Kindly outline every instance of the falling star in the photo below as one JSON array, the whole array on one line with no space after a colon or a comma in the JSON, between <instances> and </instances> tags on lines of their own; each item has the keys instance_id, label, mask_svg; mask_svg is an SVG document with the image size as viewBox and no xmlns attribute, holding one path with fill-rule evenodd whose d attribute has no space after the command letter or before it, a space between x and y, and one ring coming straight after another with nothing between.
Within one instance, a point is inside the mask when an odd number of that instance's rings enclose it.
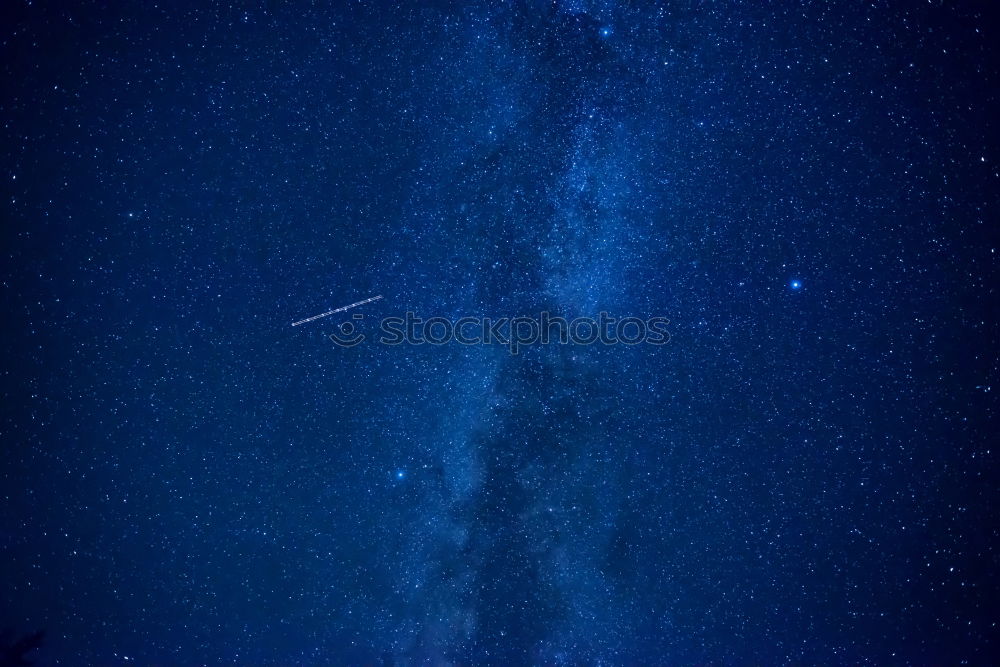
<instances>
[{"instance_id":1,"label":"falling star","mask_svg":"<svg viewBox=\"0 0 1000 667\"><path fill-rule=\"evenodd\" d=\"M292 326L297 326L306 323L343 311L384 298L380 295L378 295L373 297L357 302L335 309L310 317L292 323Z\"/></svg>"}]
</instances>

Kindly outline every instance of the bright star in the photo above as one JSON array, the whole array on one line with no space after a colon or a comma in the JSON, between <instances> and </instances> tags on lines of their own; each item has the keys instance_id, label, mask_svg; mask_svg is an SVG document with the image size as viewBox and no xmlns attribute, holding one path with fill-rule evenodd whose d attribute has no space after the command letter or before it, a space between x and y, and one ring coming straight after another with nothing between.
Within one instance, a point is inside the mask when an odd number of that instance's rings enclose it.
<instances>
[{"instance_id":1,"label":"bright star","mask_svg":"<svg viewBox=\"0 0 1000 667\"><path fill-rule=\"evenodd\" d=\"M607 38L611 36L612 32L611 27L606 26L600 28L599 33L602 38Z\"/></svg>"},{"instance_id":2,"label":"bright star","mask_svg":"<svg viewBox=\"0 0 1000 667\"><path fill-rule=\"evenodd\" d=\"M790 281L790 285L791 289L796 290L800 289L802 287L802 283L801 280L797 279L793 279Z\"/></svg>"}]
</instances>

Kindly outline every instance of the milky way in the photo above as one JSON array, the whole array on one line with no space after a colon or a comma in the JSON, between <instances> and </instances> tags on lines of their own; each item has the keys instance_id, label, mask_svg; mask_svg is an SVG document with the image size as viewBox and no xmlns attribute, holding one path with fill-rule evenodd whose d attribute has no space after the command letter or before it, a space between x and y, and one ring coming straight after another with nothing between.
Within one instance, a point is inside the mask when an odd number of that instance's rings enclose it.
<instances>
[{"instance_id":1,"label":"milky way","mask_svg":"<svg viewBox=\"0 0 1000 667\"><path fill-rule=\"evenodd\" d=\"M491 3L331 3L333 7L116 3L105 7L13 2L2 22L3 314L0 629L47 632L34 656L47 664L958 664L986 664L997 649L997 223L997 20L976 3L638 3L571 0ZM387 345L378 341L379 320L409 313L425 318L666 317L669 344L572 345Z\"/></svg>"}]
</instances>

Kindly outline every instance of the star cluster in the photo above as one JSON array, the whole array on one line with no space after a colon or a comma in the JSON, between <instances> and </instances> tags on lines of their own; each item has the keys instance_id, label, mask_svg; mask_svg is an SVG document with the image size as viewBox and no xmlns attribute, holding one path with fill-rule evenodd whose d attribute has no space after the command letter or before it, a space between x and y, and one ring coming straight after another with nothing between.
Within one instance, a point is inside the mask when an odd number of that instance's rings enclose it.
<instances>
[{"instance_id":1,"label":"star cluster","mask_svg":"<svg viewBox=\"0 0 1000 667\"><path fill-rule=\"evenodd\" d=\"M607 0L483 3L36 3L13 0L0 23L3 348L0 478L0 626L17 633L47 630L37 656L54 664L960 664L986 664L997 651L997 270L998 264L997 21L977 2L630 3ZM410 311L423 316L666 316L671 338L667 346L535 345L516 355L492 345L380 345L374 338L378 320ZM376 295L384 299L292 329L291 322ZM352 348L329 340L345 321L368 338Z\"/></svg>"}]
</instances>

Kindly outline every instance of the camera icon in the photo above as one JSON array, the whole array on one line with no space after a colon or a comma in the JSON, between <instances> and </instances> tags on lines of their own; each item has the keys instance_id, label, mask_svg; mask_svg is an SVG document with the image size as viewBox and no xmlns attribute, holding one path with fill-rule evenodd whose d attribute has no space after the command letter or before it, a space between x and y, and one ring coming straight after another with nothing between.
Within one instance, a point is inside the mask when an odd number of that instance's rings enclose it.
<instances>
[{"instance_id":1,"label":"camera icon","mask_svg":"<svg viewBox=\"0 0 1000 667\"><path fill-rule=\"evenodd\" d=\"M352 347L364 341L366 336L358 331L354 321L360 323L364 318L363 314L354 314L351 320L341 323L337 329L327 336L337 345L343 347Z\"/></svg>"}]
</instances>

